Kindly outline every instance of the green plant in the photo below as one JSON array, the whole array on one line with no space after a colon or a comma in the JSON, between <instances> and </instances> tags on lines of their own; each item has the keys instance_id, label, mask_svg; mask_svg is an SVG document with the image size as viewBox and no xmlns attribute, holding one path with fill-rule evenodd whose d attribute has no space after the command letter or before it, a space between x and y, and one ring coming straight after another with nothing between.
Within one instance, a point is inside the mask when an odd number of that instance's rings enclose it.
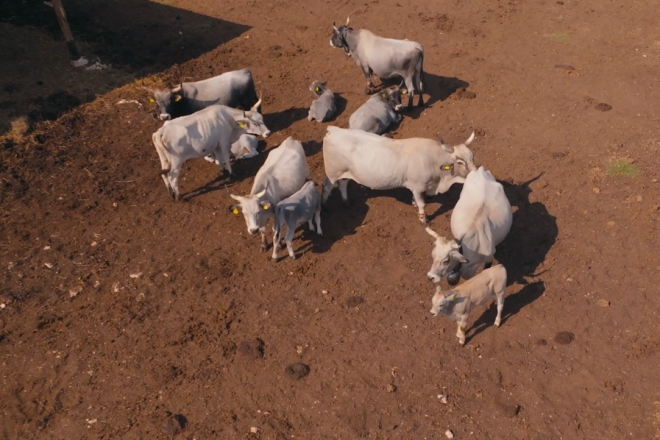
<instances>
[{"instance_id":1,"label":"green plant","mask_svg":"<svg viewBox=\"0 0 660 440\"><path fill-rule=\"evenodd\" d=\"M619 177L623 176L628 177L635 177L639 173L639 169L634 165L628 161L624 160L617 160L610 165L607 171L607 175L610 177Z\"/></svg>"},{"instance_id":2,"label":"green plant","mask_svg":"<svg viewBox=\"0 0 660 440\"><path fill-rule=\"evenodd\" d=\"M569 43L571 40L571 36L567 33L562 32L558 32L556 33L550 34L550 38L555 41L563 43Z\"/></svg>"}]
</instances>

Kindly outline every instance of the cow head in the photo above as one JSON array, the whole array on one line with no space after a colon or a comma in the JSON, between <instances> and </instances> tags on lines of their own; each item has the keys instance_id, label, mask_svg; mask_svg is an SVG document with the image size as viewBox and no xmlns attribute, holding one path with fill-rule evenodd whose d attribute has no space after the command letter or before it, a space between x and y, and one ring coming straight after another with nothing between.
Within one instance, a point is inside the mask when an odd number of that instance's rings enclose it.
<instances>
[{"instance_id":1,"label":"cow head","mask_svg":"<svg viewBox=\"0 0 660 440\"><path fill-rule=\"evenodd\" d=\"M242 213L246 222L248 232L252 235L256 234L260 229L266 225L268 218L273 217L275 208L273 204L266 197L266 187L260 193L248 196L238 196L230 193L230 197L237 201L239 204L230 206L230 210L235 215Z\"/></svg>"},{"instance_id":2,"label":"cow head","mask_svg":"<svg viewBox=\"0 0 660 440\"><path fill-rule=\"evenodd\" d=\"M432 298L432 307L430 313L437 317L439 313L447 314L451 314L451 310L453 305L458 302L457 299L457 293L451 291L446 294L441 290L440 286L436 287L436 292Z\"/></svg>"},{"instance_id":3,"label":"cow head","mask_svg":"<svg viewBox=\"0 0 660 440\"><path fill-rule=\"evenodd\" d=\"M436 240L432 254L433 261L431 269L427 274L428 278L435 283L438 283L443 277L451 272L460 263L468 263L468 261L461 253L461 244L455 240L447 240L443 237L439 236L436 232L429 228L425 230ZM457 282L458 278L453 279Z\"/></svg>"},{"instance_id":4,"label":"cow head","mask_svg":"<svg viewBox=\"0 0 660 440\"><path fill-rule=\"evenodd\" d=\"M452 175L466 178L470 171L475 171L476 167L474 163L474 155L468 147L473 141L475 138L475 133L473 132L465 143L452 147L445 145L443 140L440 141L442 147L446 152L450 153L454 161L453 166Z\"/></svg>"},{"instance_id":5,"label":"cow head","mask_svg":"<svg viewBox=\"0 0 660 440\"><path fill-rule=\"evenodd\" d=\"M348 27L350 20L350 13L344 26L337 27L333 22L333 34L330 40L330 47L342 48L346 54L350 55L350 49L346 40L346 34L354 29Z\"/></svg>"},{"instance_id":6,"label":"cow head","mask_svg":"<svg viewBox=\"0 0 660 440\"><path fill-rule=\"evenodd\" d=\"M261 98L252 108L251 110L246 112L244 111L242 116L234 117L235 122L239 128L244 129L247 133L267 138L271 132L266 126L262 115L256 110L261 103Z\"/></svg>"},{"instance_id":7,"label":"cow head","mask_svg":"<svg viewBox=\"0 0 660 440\"><path fill-rule=\"evenodd\" d=\"M310 91L315 94L314 95L318 97L322 95L326 90L326 88L327 82L314 81L310 86Z\"/></svg>"},{"instance_id":8,"label":"cow head","mask_svg":"<svg viewBox=\"0 0 660 440\"><path fill-rule=\"evenodd\" d=\"M159 90L143 87L146 90L150 92L153 96L148 100L152 103L155 103L158 107L160 112L158 117L162 120L170 120L173 112L173 106L183 98L182 86L178 85L170 89L163 89Z\"/></svg>"},{"instance_id":9,"label":"cow head","mask_svg":"<svg viewBox=\"0 0 660 440\"><path fill-rule=\"evenodd\" d=\"M397 111L401 110L402 106L401 101L401 95L404 93L405 89L402 89L398 86L393 86L380 92L380 96L393 110Z\"/></svg>"}]
</instances>

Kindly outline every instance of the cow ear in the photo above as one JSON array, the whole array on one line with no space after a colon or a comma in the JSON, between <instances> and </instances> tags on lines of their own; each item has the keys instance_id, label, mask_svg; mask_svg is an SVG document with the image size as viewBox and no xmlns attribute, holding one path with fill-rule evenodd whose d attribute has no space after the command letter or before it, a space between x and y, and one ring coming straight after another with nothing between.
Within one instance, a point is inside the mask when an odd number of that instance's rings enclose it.
<instances>
[{"instance_id":1,"label":"cow ear","mask_svg":"<svg viewBox=\"0 0 660 440\"><path fill-rule=\"evenodd\" d=\"M456 301L457 295L455 292L445 298L447 299L445 300L450 301Z\"/></svg>"},{"instance_id":2,"label":"cow ear","mask_svg":"<svg viewBox=\"0 0 660 440\"><path fill-rule=\"evenodd\" d=\"M455 250L451 250L449 254L455 260L465 264L469 263L469 260L463 255L459 252Z\"/></svg>"},{"instance_id":3,"label":"cow ear","mask_svg":"<svg viewBox=\"0 0 660 440\"><path fill-rule=\"evenodd\" d=\"M272 208L272 204L270 202L266 201L265 201L261 203L261 205L262 209L266 211L270 210Z\"/></svg>"},{"instance_id":4,"label":"cow ear","mask_svg":"<svg viewBox=\"0 0 660 440\"><path fill-rule=\"evenodd\" d=\"M232 205L229 207L229 211L233 213L234 215L238 215L241 211L240 209L240 205Z\"/></svg>"}]
</instances>

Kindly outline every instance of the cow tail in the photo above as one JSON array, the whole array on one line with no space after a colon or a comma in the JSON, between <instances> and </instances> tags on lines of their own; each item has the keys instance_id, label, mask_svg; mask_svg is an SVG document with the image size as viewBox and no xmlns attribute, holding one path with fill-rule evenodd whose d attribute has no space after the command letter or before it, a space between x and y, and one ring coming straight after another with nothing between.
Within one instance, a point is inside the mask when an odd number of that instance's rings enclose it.
<instances>
[{"instance_id":1,"label":"cow tail","mask_svg":"<svg viewBox=\"0 0 660 440\"><path fill-rule=\"evenodd\" d=\"M422 47L420 46L418 50L419 50L420 54L417 67L418 67L417 71L418 71L416 78L417 81L416 88L418 88L420 93L424 91L424 73L423 68L424 56L424 52Z\"/></svg>"},{"instance_id":2,"label":"cow tail","mask_svg":"<svg viewBox=\"0 0 660 440\"><path fill-rule=\"evenodd\" d=\"M162 140L161 130L157 130L152 136L152 139L158 155L160 159L161 163L161 170L160 174L165 175L171 171L171 164L167 150Z\"/></svg>"}]
</instances>

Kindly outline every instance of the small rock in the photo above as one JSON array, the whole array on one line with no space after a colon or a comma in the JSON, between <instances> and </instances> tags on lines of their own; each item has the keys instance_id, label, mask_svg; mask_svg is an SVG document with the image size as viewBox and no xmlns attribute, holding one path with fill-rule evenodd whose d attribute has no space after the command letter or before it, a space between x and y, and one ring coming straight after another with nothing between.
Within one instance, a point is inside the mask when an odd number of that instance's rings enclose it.
<instances>
[{"instance_id":1,"label":"small rock","mask_svg":"<svg viewBox=\"0 0 660 440\"><path fill-rule=\"evenodd\" d=\"M386 388L387 390L387 392L392 393L396 391L397 387L393 384L388 384Z\"/></svg>"},{"instance_id":2,"label":"small rock","mask_svg":"<svg viewBox=\"0 0 660 440\"><path fill-rule=\"evenodd\" d=\"M303 347L301 346L297 346L296 349L296 353L300 355L303 353Z\"/></svg>"},{"instance_id":3,"label":"small rock","mask_svg":"<svg viewBox=\"0 0 660 440\"><path fill-rule=\"evenodd\" d=\"M520 406L515 404L501 404L499 405L498 405L501 413L505 416L509 418L511 418L515 417L518 413L520 409Z\"/></svg>"},{"instance_id":4,"label":"small rock","mask_svg":"<svg viewBox=\"0 0 660 440\"><path fill-rule=\"evenodd\" d=\"M442 394L439 394L438 397L439 398L441 403L446 405L448 403L448 399L446 395Z\"/></svg>"},{"instance_id":5,"label":"small rock","mask_svg":"<svg viewBox=\"0 0 660 440\"><path fill-rule=\"evenodd\" d=\"M363 297L357 296L352 296L347 299L346 304L347 307L352 308L356 307L360 305L365 301Z\"/></svg>"},{"instance_id":6,"label":"small rock","mask_svg":"<svg viewBox=\"0 0 660 440\"><path fill-rule=\"evenodd\" d=\"M42 249L45 250L49 250L52 248L50 246L46 246Z\"/></svg>"},{"instance_id":7,"label":"small rock","mask_svg":"<svg viewBox=\"0 0 660 440\"><path fill-rule=\"evenodd\" d=\"M81 286L77 286L70 289L69 293L71 298L76 297L83 289L83 287Z\"/></svg>"},{"instance_id":8,"label":"small rock","mask_svg":"<svg viewBox=\"0 0 660 440\"><path fill-rule=\"evenodd\" d=\"M607 222L607 226L609 227L613 227L616 226L616 222L612 221L608 221L610 222Z\"/></svg>"},{"instance_id":9,"label":"small rock","mask_svg":"<svg viewBox=\"0 0 660 440\"><path fill-rule=\"evenodd\" d=\"M567 345L571 343L575 338L575 336L572 332L562 331L557 333L554 339L554 341L558 344L563 345Z\"/></svg>"},{"instance_id":10,"label":"small rock","mask_svg":"<svg viewBox=\"0 0 660 440\"><path fill-rule=\"evenodd\" d=\"M264 342L260 339L257 338L255 339L241 342L238 347L237 352L238 355L245 360L257 360L263 358L264 352Z\"/></svg>"},{"instance_id":11,"label":"small rock","mask_svg":"<svg viewBox=\"0 0 660 440\"><path fill-rule=\"evenodd\" d=\"M548 344L546 339L540 339L536 341L536 345L541 346L547 346L547 344Z\"/></svg>"},{"instance_id":12,"label":"small rock","mask_svg":"<svg viewBox=\"0 0 660 440\"><path fill-rule=\"evenodd\" d=\"M294 380L298 380L303 378L308 375L310 371L310 367L308 365L300 363L295 363L286 367L285 372L289 378Z\"/></svg>"},{"instance_id":13,"label":"small rock","mask_svg":"<svg viewBox=\"0 0 660 440\"><path fill-rule=\"evenodd\" d=\"M86 421L89 425L97 423L98 420L96 418L94 419L86 419Z\"/></svg>"},{"instance_id":14,"label":"small rock","mask_svg":"<svg viewBox=\"0 0 660 440\"><path fill-rule=\"evenodd\" d=\"M93 247L97 246L98 243L95 241L94 240L91 244L92 248Z\"/></svg>"},{"instance_id":15,"label":"small rock","mask_svg":"<svg viewBox=\"0 0 660 440\"><path fill-rule=\"evenodd\" d=\"M326 289L322 290L322 294L324 294L324 295L329 293L328 290L324 290Z\"/></svg>"},{"instance_id":16,"label":"small rock","mask_svg":"<svg viewBox=\"0 0 660 440\"><path fill-rule=\"evenodd\" d=\"M137 272L139 273L134 273L129 275L130 277L131 278L136 279L142 276L143 274L143 272Z\"/></svg>"},{"instance_id":17,"label":"small rock","mask_svg":"<svg viewBox=\"0 0 660 440\"><path fill-rule=\"evenodd\" d=\"M113 207L117 207L118 205L115 201L113 204Z\"/></svg>"},{"instance_id":18,"label":"small rock","mask_svg":"<svg viewBox=\"0 0 660 440\"><path fill-rule=\"evenodd\" d=\"M559 151L552 153L553 158L558 159L560 159L566 156L566 153Z\"/></svg>"},{"instance_id":19,"label":"small rock","mask_svg":"<svg viewBox=\"0 0 660 440\"><path fill-rule=\"evenodd\" d=\"M250 432L255 434L259 432L261 430L257 427L251 427L250 430Z\"/></svg>"},{"instance_id":20,"label":"small rock","mask_svg":"<svg viewBox=\"0 0 660 440\"><path fill-rule=\"evenodd\" d=\"M53 265L50 263L46 262L45 264L44 262L44 266L49 269L52 269Z\"/></svg>"},{"instance_id":21,"label":"small rock","mask_svg":"<svg viewBox=\"0 0 660 440\"><path fill-rule=\"evenodd\" d=\"M637 202L641 202L643 201L643 197L641 195L637 195L636 198L635 198Z\"/></svg>"},{"instance_id":22,"label":"small rock","mask_svg":"<svg viewBox=\"0 0 660 440\"><path fill-rule=\"evenodd\" d=\"M181 422L177 416L173 416L169 414L167 419L163 423L161 426L161 431L164 433L172 436L180 433L183 428Z\"/></svg>"},{"instance_id":23,"label":"small rock","mask_svg":"<svg viewBox=\"0 0 660 440\"><path fill-rule=\"evenodd\" d=\"M6 304L5 303L1 303L0 306L0 310L4 309L6 306Z\"/></svg>"},{"instance_id":24,"label":"small rock","mask_svg":"<svg viewBox=\"0 0 660 440\"><path fill-rule=\"evenodd\" d=\"M119 282L115 282L114 284L113 282L112 289L113 293L118 293L120 290L120 284Z\"/></svg>"},{"instance_id":25,"label":"small rock","mask_svg":"<svg viewBox=\"0 0 660 440\"><path fill-rule=\"evenodd\" d=\"M653 183L657 183L658 181L658 179L652 179L651 182Z\"/></svg>"},{"instance_id":26,"label":"small rock","mask_svg":"<svg viewBox=\"0 0 660 440\"><path fill-rule=\"evenodd\" d=\"M600 193L600 189L598 187L594 187L593 190L593 191L595 194L599 194Z\"/></svg>"},{"instance_id":27,"label":"small rock","mask_svg":"<svg viewBox=\"0 0 660 440\"><path fill-rule=\"evenodd\" d=\"M96 280L94 283L94 288L98 288L100 285L101 284L100 281Z\"/></svg>"},{"instance_id":28,"label":"small rock","mask_svg":"<svg viewBox=\"0 0 660 440\"><path fill-rule=\"evenodd\" d=\"M450 430L446 430L445 434L447 438L451 439L454 438L454 435L452 431Z\"/></svg>"},{"instance_id":29,"label":"small rock","mask_svg":"<svg viewBox=\"0 0 660 440\"><path fill-rule=\"evenodd\" d=\"M600 111L604 112L608 111L612 109L612 106L608 104L604 103L600 103L595 105L595 109Z\"/></svg>"},{"instance_id":30,"label":"small rock","mask_svg":"<svg viewBox=\"0 0 660 440\"><path fill-rule=\"evenodd\" d=\"M609 307L610 303L609 301L604 299L601 299L597 301L596 304L598 307L602 307L605 308L605 307Z\"/></svg>"}]
</instances>

